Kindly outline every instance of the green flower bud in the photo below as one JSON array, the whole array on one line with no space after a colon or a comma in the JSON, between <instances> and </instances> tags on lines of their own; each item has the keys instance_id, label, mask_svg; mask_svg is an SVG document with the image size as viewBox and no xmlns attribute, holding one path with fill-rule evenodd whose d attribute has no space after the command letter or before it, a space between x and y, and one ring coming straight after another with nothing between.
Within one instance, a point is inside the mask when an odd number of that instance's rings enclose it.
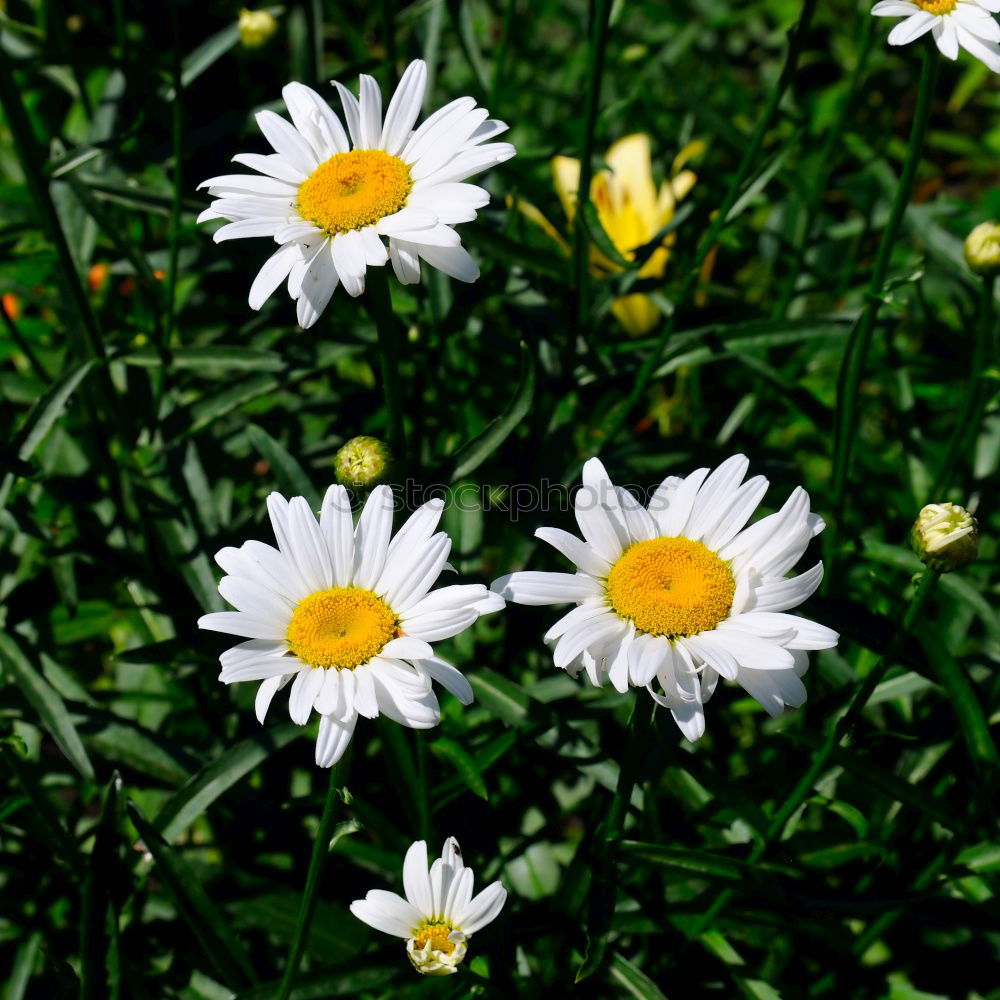
<instances>
[{"instance_id":1,"label":"green flower bud","mask_svg":"<svg viewBox=\"0 0 1000 1000\"><path fill-rule=\"evenodd\" d=\"M926 505L921 511L911 533L911 542L914 550L926 565L942 572L950 572L974 560L978 551L978 527L976 519L964 508L949 502Z\"/></svg>"},{"instance_id":2,"label":"green flower bud","mask_svg":"<svg viewBox=\"0 0 1000 1000\"><path fill-rule=\"evenodd\" d=\"M239 19L239 31L241 42L245 48L257 48L263 46L277 30L277 20L268 10L258 10L252 11L243 7L240 12Z\"/></svg>"},{"instance_id":3,"label":"green flower bud","mask_svg":"<svg viewBox=\"0 0 1000 1000\"><path fill-rule=\"evenodd\" d=\"M974 228L964 242L964 255L969 268L975 273L986 276L991 276L1000 273L1000 224L993 222L984 222Z\"/></svg>"},{"instance_id":4,"label":"green flower bud","mask_svg":"<svg viewBox=\"0 0 1000 1000\"><path fill-rule=\"evenodd\" d=\"M393 456L388 445L376 438L369 436L358 436L347 441L338 451L335 458L335 475L338 483L352 489L369 489L387 481L392 470Z\"/></svg>"}]
</instances>

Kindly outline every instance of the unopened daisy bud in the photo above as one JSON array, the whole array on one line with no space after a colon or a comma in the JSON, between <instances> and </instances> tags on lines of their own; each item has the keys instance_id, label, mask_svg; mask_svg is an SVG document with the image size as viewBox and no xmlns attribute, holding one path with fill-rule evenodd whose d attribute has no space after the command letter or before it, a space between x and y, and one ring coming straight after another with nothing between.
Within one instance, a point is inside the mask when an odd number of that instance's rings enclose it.
<instances>
[{"instance_id":1,"label":"unopened daisy bud","mask_svg":"<svg viewBox=\"0 0 1000 1000\"><path fill-rule=\"evenodd\" d=\"M984 222L975 227L966 238L964 245L964 255L969 268L975 273L986 276L991 276L1000 273L1000 224L993 222Z\"/></svg>"},{"instance_id":2,"label":"unopened daisy bud","mask_svg":"<svg viewBox=\"0 0 1000 1000\"><path fill-rule=\"evenodd\" d=\"M950 572L974 560L978 551L978 527L976 519L964 508L949 502L926 505L921 511L911 533L911 540L914 550L923 562L932 568L944 572Z\"/></svg>"},{"instance_id":3,"label":"unopened daisy bud","mask_svg":"<svg viewBox=\"0 0 1000 1000\"><path fill-rule=\"evenodd\" d=\"M239 31L241 42L245 48L257 48L263 46L277 30L277 20L272 14L265 10L252 11L243 7L240 12L239 19Z\"/></svg>"},{"instance_id":4,"label":"unopened daisy bud","mask_svg":"<svg viewBox=\"0 0 1000 1000\"><path fill-rule=\"evenodd\" d=\"M358 436L347 441L338 451L335 458L335 473L338 483L352 489L368 489L387 481L392 467L393 457L391 450L383 441L371 436Z\"/></svg>"}]
</instances>

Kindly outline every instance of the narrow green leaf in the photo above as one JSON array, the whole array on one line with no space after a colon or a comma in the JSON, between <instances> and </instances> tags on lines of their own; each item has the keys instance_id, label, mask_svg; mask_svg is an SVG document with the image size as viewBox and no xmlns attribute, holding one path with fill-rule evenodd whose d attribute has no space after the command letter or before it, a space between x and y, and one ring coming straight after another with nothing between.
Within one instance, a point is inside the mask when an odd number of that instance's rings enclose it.
<instances>
[{"instance_id":1,"label":"narrow green leaf","mask_svg":"<svg viewBox=\"0 0 1000 1000\"><path fill-rule=\"evenodd\" d=\"M239 43L239 25L234 21L201 43L182 60L181 85L184 89ZM172 100L176 97L171 90L166 99Z\"/></svg>"},{"instance_id":2,"label":"narrow green leaf","mask_svg":"<svg viewBox=\"0 0 1000 1000\"><path fill-rule=\"evenodd\" d=\"M35 965L41 950L42 936L40 932L35 932L25 941L21 944L17 951L6 986L5 1000L24 1000Z\"/></svg>"},{"instance_id":3,"label":"narrow green leaf","mask_svg":"<svg viewBox=\"0 0 1000 1000\"><path fill-rule=\"evenodd\" d=\"M365 991L381 987L398 976L398 969L385 965L358 969L355 962L345 963L347 967L323 970L302 976L289 995L289 1000L324 1000L334 996L358 997ZM274 1000L282 983L277 979L250 990L239 993L234 1000Z\"/></svg>"},{"instance_id":4,"label":"narrow green leaf","mask_svg":"<svg viewBox=\"0 0 1000 1000\"><path fill-rule=\"evenodd\" d=\"M638 1000L667 1000L665 995L638 967L618 953L613 953L609 969L611 981L622 988L628 996L634 997Z\"/></svg>"},{"instance_id":5,"label":"narrow green leaf","mask_svg":"<svg viewBox=\"0 0 1000 1000\"><path fill-rule=\"evenodd\" d=\"M614 243L602 224L595 205L589 199L584 205L581 215L581 220L594 246L613 263L625 270L631 270L636 266L634 262L625 257Z\"/></svg>"},{"instance_id":6,"label":"narrow green leaf","mask_svg":"<svg viewBox=\"0 0 1000 1000\"><path fill-rule=\"evenodd\" d=\"M64 411L72 395L94 366L94 360L90 359L77 366L50 387L34 406L19 431L12 445L12 449L21 460L26 462Z\"/></svg>"},{"instance_id":7,"label":"narrow green leaf","mask_svg":"<svg viewBox=\"0 0 1000 1000\"><path fill-rule=\"evenodd\" d=\"M81 709L73 713L80 719L79 730L84 741L92 751L120 767L133 770L171 785L179 785L190 777L192 762L188 755L161 736L137 725L105 712Z\"/></svg>"},{"instance_id":8,"label":"narrow green leaf","mask_svg":"<svg viewBox=\"0 0 1000 1000\"><path fill-rule=\"evenodd\" d=\"M453 482L469 474L485 461L506 439L528 414L534 397L536 381L536 366L534 356L526 344L521 342L521 368L519 382L513 396L502 414L493 420L482 432L462 446L452 459L451 468L447 475L449 482Z\"/></svg>"},{"instance_id":9,"label":"narrow green leaf","mask_svg":"<svg viewBox=\"0 0 1000 1000\"><path fill-rule=\"evenodd\" d=\"M467 787L475 794L484 800L488 800L488 795L485 783L472 757L459 743L449 738L441 738L431 743L431 749L434 754L449 761Z\"/></svg>"},{"instance_id":10,"label":"narrow green leaf","mask_svg":"<svg viewBox=\"0 0 1000 1000\"><path fill-rule=\"evenodd\" d=\"M240 988L254 981L253 971L247 956L232 931L230 923L217 909L203 887L200 880L181 856L170 847L155 828L144 816L136 804L130 801L128 807L130 817L144 844L156 863L156 870L173 896L199 947L231 988Z\"/></svg>"},{"instance_id":11,"label":"narrow green leaf","mask_svg":"<svg viewBox=\"0 0 1000 1000\"><path fill-rule=\"evenodd\" d=\"M530 699L526 691L519 685L489 668L482 668L469 675L469 680L474 690L476 697L492 713L513 727L526 724Z\"/></svg>"},{"instance_id":12,"label":"narrow green leaf","mask_svg":"<svg viewBox=\"0 0 1000 1000\"><path fill-rule=\"evenodd\" d=\"M81 1000L105 1000L110 995L109 986L110 958L117 950L112 941L117 938L117 916L113 908L113 886L118 874L118 855L120 810L121 777L115 773L105 790L101 817L98 826L93 850L87 866L80 920L80 964Z\"/></svg>"},{"instance_id":13,"label":"narrow green leaf","mask_svg":"<svg viewBox=\"0 0 1000 1000\"><path fill-rule=\"evenodd\" d=\"M933 669L945 690L948 704L956 716L970 755L977 764L993 767L998 763L998 752L993 740L981 705L964 670L945 643L937 626L926 623L916 629L917 635L926 652Z\"/></svg>"},{"instance_id":14,"label":"narrow green leaf","mask_svg":"<svg viewBox=\"0 0 1000 1000\"><path fill-rule=\"evenodd\" d=\"M270 372L283 370L287 365L280 355L272 351L223 345L208 345L204 346L180 347L170 349L167 358L172 369L192 369L203 375L223 376L238 372L253 371ZM149 368L161 367L164 362L164 354L151 347L144 347L122 356L121 360L130 365Z\"/></svg>"},{"instance_id":15,"label":"narrow green leaf","mask_svg":"<svg viewBox=\"0 0 1000 1000\"><path fill-rule=\"evenodd\" d=\"M309 477L300 464L277 440L257 425L251 424L247 426L247 436L252 446L269 464L278 482L286 494L293 496L304 496L314 508L318 502L317 496Z\"/></svg>"},{"instance_id":16,"label":"narrow green leaf","mask_svg":"<svg viewBox=\"0 0 1000 1000\"><path fill-rule=\"evenodd\" d=\"M733 882L749 881L754 882L767 882L773 879L774 869L759 864L752 865L740 860L709 852L687 848L674 848L663 844L632 841L623 841L620 846L621 851L661 865L686 871L698 876Z\"/></svg>"},{"instance_id":17,"label":"narrow green leaf","mask_svg":"<svg viewBox=\"0 0 1000 1000\"><path fill-rule=\"evenodd\" d=\"M241 380L217 393L200 399L189 408L190 425L187 429L187 433L194 433L209 425L249 402L273 391L279 387L279 380L272 375L266 374L257 374Z\"/></svg>"},{"instance_id":18,"label":"narrow green leaf","mask_svg":"<svg viewBox=\"0 0 1000 1000\"><path fill-rule=\"evenodd\" d=\"M288 724L243 741L228 750L194 776L166 802L153 822L167 841L173 841L217 799L275 751L285 746L301 732L301 727Z\"/></svg>"},{"instance_id":19,"label":"narrow green leaf","mask_svg":"<svg viewBox=\"0 0 1000 1000\"><path fill-rule=\"evenodd\" d=\"M62 698L31 663L11 634L0 633L0 660L26 698L38 714L46 728L72 765L84 778L93 779L94 771L86 751Z\"/></svg>"}]
</instances>

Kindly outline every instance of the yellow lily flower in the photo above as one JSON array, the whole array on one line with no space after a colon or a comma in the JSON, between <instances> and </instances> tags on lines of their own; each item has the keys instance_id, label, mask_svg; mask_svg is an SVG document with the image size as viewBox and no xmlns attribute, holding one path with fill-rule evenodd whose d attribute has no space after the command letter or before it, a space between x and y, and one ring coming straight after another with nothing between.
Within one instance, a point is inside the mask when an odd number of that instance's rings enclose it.
<instances>
[{"instance_id":1,"label":"yellow lily flower","mask_svg":"<svg viewBox=\"0 0 1000 1000\"><path fill-rule=\"evenodd\" d=\"M674 160L670 179L664 181L657 190L653 180L649 137L644 134L633 134L620 139L609 148L605 157L608 168L597 172L592 179L590 195L601 223L617 250L627 259L634 259L634 251L652 240L661 229L673 219L677 203L690 192L697 179L693 171L683 168L687 161L703 152L706 145L700 141L689 143ZM660 310L648 295L633 293L617 299L612 306L613 313L629 334L636 336L649 332L659 322ZM575 217L580 171L579 160L558 155L552 161L554 183L570 225ZM664 274L674 236L670 233L639 270L639 278L660 278ZM592 245L590 249L591 272L597 276L620 271L621 267ZM539 224L565 248L566 242L537 210L522 204L522 211Z\"/></svg>"}]
</instances>

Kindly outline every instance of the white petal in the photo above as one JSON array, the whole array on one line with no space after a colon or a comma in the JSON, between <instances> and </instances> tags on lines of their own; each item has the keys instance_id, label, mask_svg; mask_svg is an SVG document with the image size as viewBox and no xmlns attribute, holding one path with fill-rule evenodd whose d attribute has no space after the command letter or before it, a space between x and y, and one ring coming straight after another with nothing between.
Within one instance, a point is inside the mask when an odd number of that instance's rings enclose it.
<instances>
[{"instance_id":1,"label":"white petal","mask_svg":"<svg viewBox=\"0 0 1000 1000\"><path fill-rule=\"evenodd\" d=\"M388 486L380 485L373 490L362 511L355 533L355 553L354 586L364 589L373 589L384 568L391 530L394 505L392 491Z\"/></svg>"},{"instance_id":2,"label":"white petal","mask_svg":"<svg viewBox=\"0 0 1000 1000\"><path fill-rule=\"evenodd\" d=\"M540 527L535 532L535 536L551 545L573 562L580 570L599 578L606 578L610 568L610 563L599 555L588 544L562 529L547 527Z\"/></svg>"},{"instance_id":3,"label":"white petal","mask_svg":"<svg viewBox=\"0 0 1000 1000\"><path fill-rule=\"evenodd\" d=\"M207 614L199 618L197 623L200 628L240 636L251 639L283 639L284 635L274 625L271 621L263 621L237 611L238 612L217 612Z\"/></svg>"},{"instance_id":4,"label":"white petal","mask_svg":"<svg viewBox=\"0 0 1000 1000\"><path fill-rule=\"evenodd\" d=\"M488 924L498 916L506 900L507 893L501 883L497 881L489 885L473 898L455 922L465 935L470 935Z\"/></svg>"},{"instance_id":5,"label":"white petal","mask_svg":"<svg viewBox=\"0 0 1000 1000\"><path fill-rule=\"evenodd\" d=\"M298 245L290 243L281 247L267 260L258 273L251 286L248 299L250 307L257 311L287 277L294 262L301 259L302 253Z\"/></svg>"},{"instance_id":6,"label":"white petal","mask_svg":"<svg viewBox=\"0 0 1000 1000\"><path fill-rule=\"evenodd\" d=\"M480 274L480 269L469 253L461 246L432 246L419 243L408 243L404 241L396 241L400 248L407 248L416 253L431 266L456 280L468 283L476 281Z\"/></svg>"},{"instance_id":7,"label":"white petal","mask_svg":"<svg viewBox=\"0 0 1000 1000\"><path fill-rule=\"evenodd\" d=\"M921 10L895 26L889 34L888 41L890 45L903 45L913 41L931 29L936 19L934 14Z\"/></svg>"},{"instance_id":8,"label":"white petal","mask_svg":"<svg viewBox=\"0 0 1000 1000\"><path fill-rule=\"evenodd\" d=\"M599 584L591 578L577 574L523 571L504 576L493 582L490 589L499 594L507 600L526 605L541 605L577 602L602 595L603 591Z\"/></svg>"},{"instance_id":9,"label":"white petal","mask_svg":"<svg viewBox=\"0 0 1000 1000\"><path fill-rule=\"evenodd\" d=\"M316 169L320 162L307 140L290 124L272 111L264 110L257 113L256 120L262 132L272 147L294 167L308 176Z\"/></svg>"},{"instance_id":10,"label":"white petal","mask_svg":"<svg viewBox=\"0 0 1000 1000\"><path fill-rule=\"evenodd\" d=\"M433 912L433 900L430 886L426 842L421 840L413 843L406 853L403 866L403 882L407 900L411 903L422 916L430 916Z\"/></svg>"},{"instance_id":11,"label":"white petal","mask_svg":"<svg viewBox=\"0 0 1000 1000\"><path fill-rule=\"evenodd\" d=\"M665 480L654 494L649 506L649 511L656 521L663 537L676 537L682 535L690 517L696 496L709 472L708 468L699 468L680 481L671 477Z\"/></svg>"},{"instance_id":12,"label":"white petal","mask_svg":"<svg viewBox=\"0 0 1000 1000\"><path fill-rule=\"evenodd\" d=\"M289 713L293 722L303 726L308 720L314 706L316 698L322 688L325 677L325 670L321 668L310 668L299 672L293 683L289 698Z\"/></svg>"},{"instance_id":13,"label":"white petal","mask_svg":"<svg viewBox=\"0 0 1000 1000\"><path fill-rule=\"evenodd\" d=\"M265 155L249 153L243 153L232 156L232 160L267 175L298 185L307 179L308 174L300 170L287 160L277 154L269 154Z\"/></svg>"},{"instance_id":14,"label":"white petal","mask_svg":"<svg viewBox=\"0 0 1000 1000\"><path fill-rule=\"evenodd\" d=\"M354 526L352 517L350 500L347 490L342 485L331 485L325 494L321 510L320 525L330 556L334 587L349 587L353 578L354 546Z\"/></svg>"},{"instance_id":15,"label":"white petal","mask_svg":"<svg viewBox=\"0 0 1000 1000\"><path fill-rule=\"evenodd\" d=\"M259 722L263 724L269 706L274 695L282 686L284 679L283 675L279 674L268 678L259 685L255 698L255 713Z\"/></svg>"},{"instance_id":16,"label":"white petal","mask_svg":"<svg viewBox=\"0 0 1000 1000\"><path fill-rule=\"evenodd\" d=\"M344 117L352 143L357 148L361 147L360 118L360 111L357 99L351 94L349 90L337 81L333 81L333 85L340 96L344 113Z\"/></svg>"},{"instance_id":17,"label":"white petal","mask_svg":"<svg viewBox=\"0 0 1000 1000\"><path fill-rule=\"evenodd\" d=\"M463 674L450 663L438 657L429 657L414 662L416 666L424 671L434 680L438 682L464 705L471 704L474 698L473 689Z\"/></svg>"},{"instance_id":18,"label":"white petal","mask_svg":"<svg viewBox=\"0 0 1000 1000\"><path fill-rule=\"evenodd\" d=\"M382 149L389 154L394 156L398 155L407 140L420 112L424 97L427 75L426 65L423 60L413 60L403 74L388 107L382 132Z\"/></svg>"},{"instance_id":19,"label":"white petal","mask_svg":"<svg viewBox=\"0 0 1000 1000\"><path fill-rule=\"evenodd\" d=\"M382 101L380 89L374 78L366 74L359 74L360 88L359 116L360 134L360 147L367 149L377 149L381 148L382 116Z\"/></svg>"},{"instance_id":20,"label":"white petal","mask_svg":"<svg viewBox=\"0 0 1000 1000\"><path fill-rule=\"evenodd\" d=\"M309 329L319 318L339 284L340 279L333 262L331 241L327 241L319 245L318 251L314 254L301 279L300 291L296 298L297 308L297 321L302 329Z\"/></svg>"},{"instance_id":21,"label":"white petal","mask_svg":"<svg viewBox=\"0 0 1000 1000\"><path fill-rule=\"evenodd\" d=\"M377 700L374 687L374 679L370 669L366 664L352 670L355 682L354 701L354 707L360 715L372 719L376 718L379 713Z\"/></svg>"},{"instance_id":22,"label":"white petal","mask_svg":"<svg viewBox=\"0 0 1000 1000\"><path fill-rule=\"evenodd\" d=\"M389 256L396 276L400 283L406 285L419 283L420 277L419 256L406 246L401 247L395 240L390 240L389 249Z\"/></svg>"},{"instance_id":23,"label":"white petal","mask_svg":"<svg viewBox=\"0 0 1000 1000\"><path fill-rule=\"evenodd\" d=\"M356 917L377 930L405 939L411 936L424 917L423 913L415 908L411 903L395 894L384 890L369 890L364 900L355 900L350 905L350 910Z\"/></svg>"},{"instance_id":24,"label":"white petal","mask_svg":"<svg viewBox=\"0 0 1000 1000\"><path fill-rule=\"evenodd\" d=\"M433 648L425 642L406 635L390 640L380 652L380 656L407 659L415 659L433 656Z\"/></svg>"},{"instance_id":25,"label":"white petal","mask_svg":"<svg viewBox=\"0 0 1000 1000\"><path fill-rule=\"evenodd\" d=\"M773 671L741 670L738 677L739 684L774 718L783 714L784 706L799 707L806 699L806 691L802 682L793 670Z\"/></svg>"}]
</instances>

